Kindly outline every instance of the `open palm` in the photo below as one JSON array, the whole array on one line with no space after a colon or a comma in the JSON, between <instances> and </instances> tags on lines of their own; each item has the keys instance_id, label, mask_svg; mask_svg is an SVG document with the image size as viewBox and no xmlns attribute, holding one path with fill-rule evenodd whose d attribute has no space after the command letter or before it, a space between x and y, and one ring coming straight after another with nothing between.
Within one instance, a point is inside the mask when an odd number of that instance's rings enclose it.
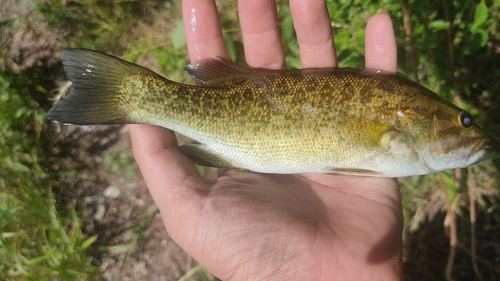
<instances>
[{"instance_id":1,"label":"open palm","mask_svg":"<svg viewBox=\"0 0 500 281\"><path fill-rule=\"evenodd\" d=\"M131 125L130 130L136 159L152 195L160 209L167 231L174 240L208 270L223 280L391 280L400 278L402 216L398 185L394 179L311 174L297 175L271 175L239 170L222 170L217 179L211 180L201 177L193 163L178 152L175 135L170 130L146 125ZM247 63L253 67L284 68L284 58L276 15L275 0L241 0L238 5ZM337 64L328 14L323 0L311 1L291 0L290 4L300 47L302 67L329 67ZM213 1L183 0L183 9L189 53L192 61L206 57L227 57L218 20L217 11ZM390 18L383 13L369 20L366 36L366 67L396 71L396 47Z\"/></svg>"}]
</instances>

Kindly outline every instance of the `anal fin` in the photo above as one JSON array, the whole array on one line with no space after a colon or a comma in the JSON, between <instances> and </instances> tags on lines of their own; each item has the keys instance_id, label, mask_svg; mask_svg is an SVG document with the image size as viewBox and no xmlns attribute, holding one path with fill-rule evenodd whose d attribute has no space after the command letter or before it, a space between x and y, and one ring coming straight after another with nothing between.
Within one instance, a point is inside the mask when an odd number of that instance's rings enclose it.
<instances>
[{"instance_id":1,"label":"anal fin","mask_svg":"<svg viewBox=\"0 0 500 281\"><path fill-rule=\"evenodd\" d=\"M323 172L327 174L349 175L360 176L368 176L379 177L383 176L383 174L379 172L371 170L355 168L342 168L328 167L323 169Z\"/></svg>"},{"instance_id":2,"label":"anal fin","mask_svg":"<svg viewBox=\"0 0 500 281\"><path fill-rule=\"evenodd\" d=\"M178 147L181 153L182 153L188 157L196 164L209 167L224 168L237 168L236 166L226 159L210 150L206 145L202 144L185 144L187 145L182 145Z\"/></svg>"}]
</instances>

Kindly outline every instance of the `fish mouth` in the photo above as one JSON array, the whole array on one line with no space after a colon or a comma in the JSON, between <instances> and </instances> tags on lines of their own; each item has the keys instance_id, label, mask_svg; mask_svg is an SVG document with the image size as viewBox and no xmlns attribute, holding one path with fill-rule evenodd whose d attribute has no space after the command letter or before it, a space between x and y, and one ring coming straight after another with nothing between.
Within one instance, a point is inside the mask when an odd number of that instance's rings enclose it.
<instances>
[{"instance_id":1,"label":"fish mouth","mask_svg":"<svg viewBox=\"0 0 500 281\"><path fill-rule=\"evenodd\" d=\"M470 165L484 160L489 157L492 153L493 152L488 138L484 137L476 140L475 141L470 151L469 157Z\"/></svg>"}]
</instances>

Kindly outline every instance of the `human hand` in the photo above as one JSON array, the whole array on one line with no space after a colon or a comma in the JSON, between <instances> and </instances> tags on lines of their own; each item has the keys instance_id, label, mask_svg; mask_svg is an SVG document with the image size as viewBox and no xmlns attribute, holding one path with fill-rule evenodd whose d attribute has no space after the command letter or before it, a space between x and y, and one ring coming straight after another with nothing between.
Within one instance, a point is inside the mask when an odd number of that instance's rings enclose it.
<instances>
[{"instance_id":1,"label":"human hand","mask_svg":"<svg viewBox=\"0 0 500 281\"><path fill-rule=\"evenodd\" d=\"M224 170L215 181L201 177L193 163L177 151L177 139L172 131L148 125L129 125L135 157L150 191L161 212L167 230L171 237L206 269L223 280L396 280L401 278L402 232L402 214L399 190L396 180L384 178L336 176L316 174L290 175L259 174L240 170ZM284 58L274 0L239 0L239 10L246 60L249 66L276 69L285 67ZM299 44L302 68L337 66L328 13L323 0L307 1L289 0ZM227 57L214 1L184 0L182 4L189 55L192 61L207 57ZM367 25L366 40L366 67L396 72L396 46L390 18L384 13L371 18Z\"/></svg>"}]
</instances>

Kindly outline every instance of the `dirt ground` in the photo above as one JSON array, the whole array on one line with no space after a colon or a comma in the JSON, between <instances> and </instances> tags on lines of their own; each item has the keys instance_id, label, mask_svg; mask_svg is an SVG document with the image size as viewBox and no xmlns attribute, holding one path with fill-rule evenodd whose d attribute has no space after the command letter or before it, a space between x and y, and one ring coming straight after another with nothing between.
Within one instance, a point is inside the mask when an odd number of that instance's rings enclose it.
<instances>
[{"instance_id":1,"label":"dirt ground","mask_svg":"<svg viewBox=\"0 0 500 281\"><path fill-rule=\"evenodd\" d=\"M91 220L87 221L85 228L89 235L95 233L99 235L101 243L107 245L117 245L103 255L96 261L102 272L102 280L177 280L196 265L195 261L187 254L168 236L157 208L153 201L141 176L136 169L131 182L126 182L123 170L112 173L107 172L102 162L102 155L94 154L95 161L102 169L92 169L96 178L92 194L85 197L90 199L85 200L92 211ZM125 148L125 154L121 157L131 157L131 146L127 126L123 127L114 127L110 130L105 127L95 127L83 137L82 141L92 144L96 142L106 143L106 138L113 143L110 148L102 153L111 153L117 149Z\"/></svg>"},{"instance_id":2,"label":"dirt ground","mask_svg":"<svg viewBox=\"0 0 500 281\"><path fill-rule=\"evenodd\" d=\"M48 129L53 137L53 145L51 153L55 154L58 164L51 164L59 171L78 171L78 178L68 177L66 184L70 190L63 192L69 199L62 198L62 201L76 201L77 210L88 218L84 223L84 232L86 236L98 235L98 240L92 245L95 249L103 247L105 251L96 251L94 264L100 268L103 280L178 280L198 264L169 237L165 229L159 212L132 158L130 140L127 126L97 126L81 127L50 124ZM110 170L110 163L119 163L117 172ZM184 280L199 280L195 276ZM127 171L132 171L130 176Z\"/></svg>"}]
</instances>

